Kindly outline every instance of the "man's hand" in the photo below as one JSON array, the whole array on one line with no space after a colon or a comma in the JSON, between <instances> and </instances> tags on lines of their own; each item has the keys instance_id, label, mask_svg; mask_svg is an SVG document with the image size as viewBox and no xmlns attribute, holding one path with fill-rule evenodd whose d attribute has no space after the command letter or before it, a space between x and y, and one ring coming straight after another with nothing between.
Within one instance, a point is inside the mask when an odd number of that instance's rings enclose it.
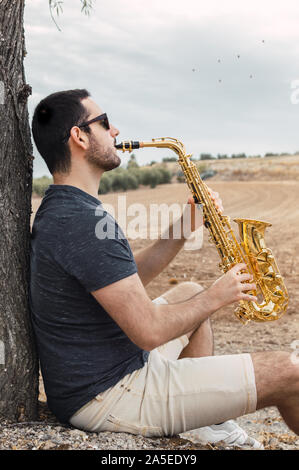
<instances>
[{"instance_id":1,"label":"man's hand","mask_svg":"<svg viewBox=\"0 0 299 470\"><path fill-rule=\"evenodd\" d=\"M200 218L196 217L196 213L195 211L197 210L195 201L194 200L193 196L189 196L187 203L192 205L191 206L191 229L190 227L191 232L193 232L199 228L202 224L202 218ZM218 192L213 191L212 189L207 186L206 186L215 206L221 214L223 211L223 204Z\"/></svg>"},{"instance_id":2,"label":"man's hand","mask_svg":"<svg viewBox=\"0 0 299 470\"><path fill-rule=\"evenodd\" d=\"M213 285L208 290L212 298L221 303L220 304L217 309L221 308L232 303L242 300L247 301L257 301L257 297L250 294L247 292L256 290L256 284L247 282L245 281L253 281L252 275L248 273L240 273L248 268L245 263L241 263L237 264L221 277L215 281Z\"/></svg>"},{"instance_id":3,"label":"man's hand","mask_svg":"<svg viewBox=\"0 0 299 470\"><path fill-rule=\"evenodd\" d=\"M214 203L214 204L220 213L222 213L224 210L221 198L220 199L219 193L214 191L210 188L207 186L206 186L209 192Z\"/></svg>"}]
</instances>

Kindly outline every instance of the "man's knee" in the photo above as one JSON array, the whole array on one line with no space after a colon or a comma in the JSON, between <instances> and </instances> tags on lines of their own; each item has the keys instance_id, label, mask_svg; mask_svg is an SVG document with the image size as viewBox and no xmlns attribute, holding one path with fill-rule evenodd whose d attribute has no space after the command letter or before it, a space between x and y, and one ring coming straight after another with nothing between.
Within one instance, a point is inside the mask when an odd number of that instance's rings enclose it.
<instances>
[{"instance_id":1,"label":"man's knee","mask_svg":"<svg viewBox=\"0 0 299 470\"><path fill-rule=\"evenodd\" d=\"M186 281L179 284L167 291L161 296L169 303L176 303L185 301L191 298L204 290L204 288L199 284L195 282L190 281Z\"/></svg>"},{"instance_id":2,"label":"man's knee","mask_svg":"<svg viewBox=\"0 0 299 470\"><path fill-rule=\"evenodd\" d=\"M292 356L291 353L280 351L266 351L266 352L251 353L255 375L257 394L257 408L261 408L269 406L277 406L284 402L290 395L299 393L299 364L292 360Z\"/></svg>"}]
</instances>

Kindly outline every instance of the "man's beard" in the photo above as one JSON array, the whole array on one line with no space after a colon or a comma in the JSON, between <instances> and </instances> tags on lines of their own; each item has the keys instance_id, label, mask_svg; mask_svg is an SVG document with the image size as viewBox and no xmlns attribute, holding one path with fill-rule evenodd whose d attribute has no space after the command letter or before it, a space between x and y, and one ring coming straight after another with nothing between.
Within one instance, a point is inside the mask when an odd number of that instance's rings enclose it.
<instances>
[{"instance_id":1,"label":"man's beard","mask_svg":"<svg viewBox=\"0 0 299 470\"><path fill-rule=\"evenodd\" d=\"M101 147L91 134L89 137L90 146L86 154L86 159L88 163L97 169L100 169L105 171L109 171L119 166L121 162L120 158L117 154L116 148L106 148L102 146Z\"/></svg>"}]
</instances>

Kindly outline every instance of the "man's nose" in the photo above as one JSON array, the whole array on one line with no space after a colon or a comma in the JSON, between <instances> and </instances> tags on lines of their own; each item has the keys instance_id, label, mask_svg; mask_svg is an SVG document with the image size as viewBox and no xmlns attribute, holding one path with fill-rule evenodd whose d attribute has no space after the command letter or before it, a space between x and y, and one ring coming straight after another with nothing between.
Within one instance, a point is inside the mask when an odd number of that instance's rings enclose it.
<instances>
[{"instance_id":1,"label":"man's nose","mask_svg":"<svg viewBox=\"0 0 299 470\"><path fill-rule=\"evenodd\" d=\"M111 125L110 126L110 133L113 138L114 138L119 135L120 132L119 131L115 126Z\"/></svg>"}]
</instances>

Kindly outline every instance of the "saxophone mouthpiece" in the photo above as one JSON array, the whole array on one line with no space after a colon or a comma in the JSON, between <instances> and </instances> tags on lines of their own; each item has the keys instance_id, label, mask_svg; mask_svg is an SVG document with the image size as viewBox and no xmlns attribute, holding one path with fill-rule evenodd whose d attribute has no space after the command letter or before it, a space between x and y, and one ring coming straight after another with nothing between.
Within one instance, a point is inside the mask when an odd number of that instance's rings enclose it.
<instances>
[{"instance_id":1,"label":"saxophone mouthpiece","mask_svg":"<svg viewBox=\"0 0 299 470\"><path fill-rule=\"evenodd\" d=\"M127 151L131 152L134 149L138 149L141 147L140 142L136 141L125 141L118 144L115 144L115 148L118 149L122 150L123 152Z\"/></svg>"}]
</instances>

